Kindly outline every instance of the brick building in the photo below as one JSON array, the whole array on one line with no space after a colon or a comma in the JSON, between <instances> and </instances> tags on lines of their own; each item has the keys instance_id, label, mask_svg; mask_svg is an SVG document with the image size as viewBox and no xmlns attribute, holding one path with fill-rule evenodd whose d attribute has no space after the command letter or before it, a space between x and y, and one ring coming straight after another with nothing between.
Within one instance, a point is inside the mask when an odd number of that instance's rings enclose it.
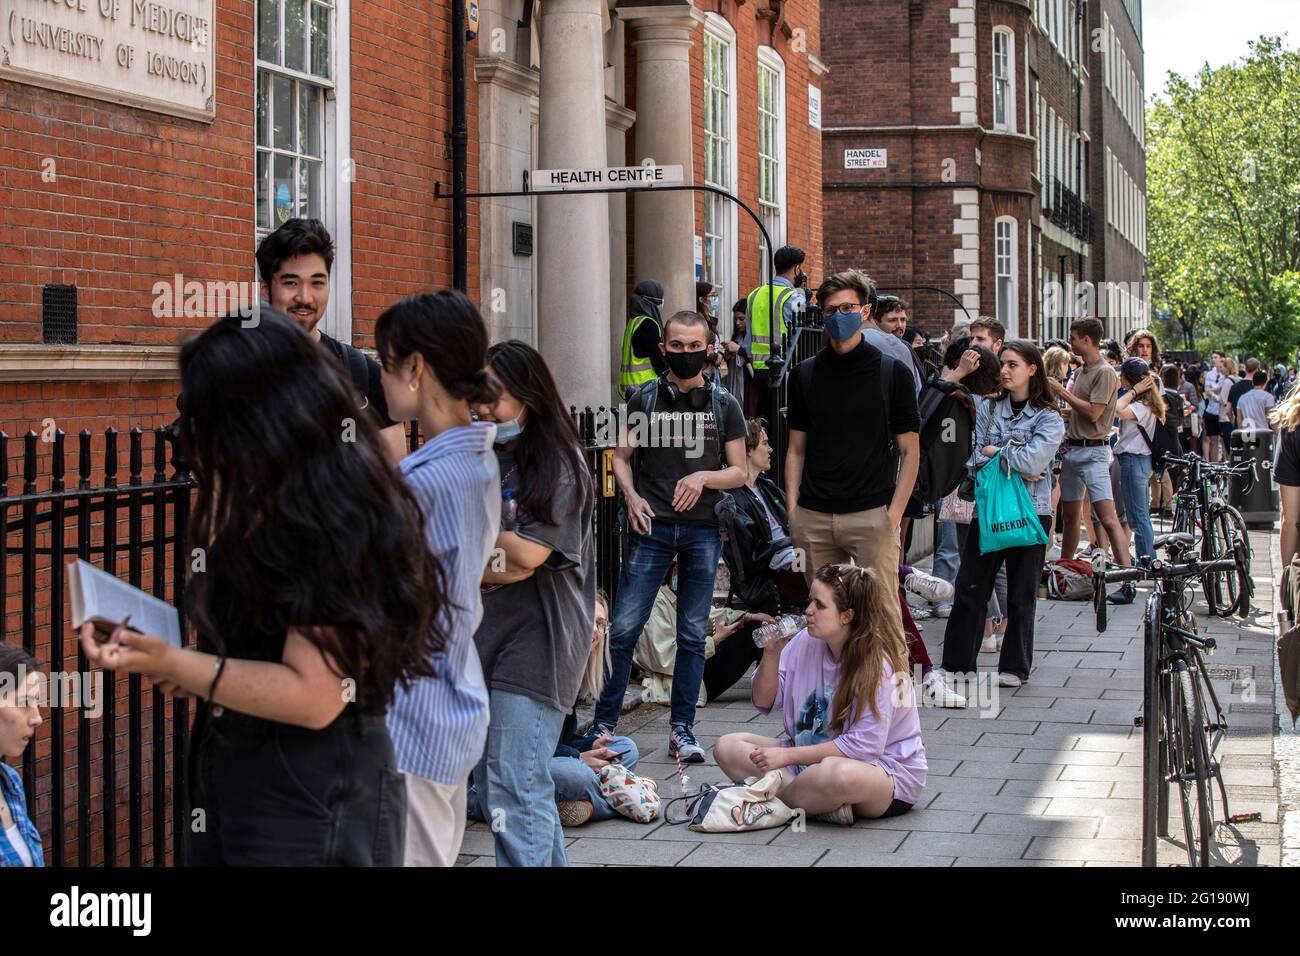
<instances>
[{"instance_id":1,"label":"brick building","mask_svg":"<svg viewBox=\"0 0 1300 956\"><path fill-rule=\"evenodd\" d=\"M1059 334L1073 315L1101 314L1116 335L1145 321L1142 199L1145 177L1141 131L1140 0L887 0L865 6L846 0L826 0L822 7L824 33L833 23L837 42L824 53L835 81L826 96L823 162L827 269L861 265L883 286L912 300L917 321L933 335L945 331L952 320L979 313L996 315L1012 334L1039 339Z\"/></svg>"},{"instance_id":2,"label":"brick building","mask_svg":"<svg viewBox=\"0 0 1300 956\"><path fill-rule=\"evenodd\" d=\"M95 433L91 482L102 482L106 427L151 429L174 420L179 342L227 310L258 296L254 251L260 238L291 215L320 217L338 246L324 331L369 347L377 314L399 297L452 282L452 205L434 193L451 187L450 8L448 0L415 6L384 0L59 0L0 0L0 20L17 26L0 39L0 433L37 433L32 490L51 488L55 430L65 432L70 453L82 428ZM813 277L821 272L820 26L817 0L483 0L468 53L469 191L520 191L527 169L681 163L687 179L732 191L763 217L775 243L806 248ZM659 277L668 289L665 312L693 307L696 272L719 284L726 304L760 281L759 229L729 202L687 192L657 194L496 197L469 201L469 286L497 339L520 337L537 345L551 364L566 401L609 405L629 291L638 278ZM0 470L0 517L6 584L0 595L3 640L33 643L42 662L51 662L66 614L48 529L25 529L22 443L10 439ZM93 806L91 863L122 855L128 805L125 755L110 774L101 743L84 793L73 770L84 722L70 715L57 731L43 730L35 743L37 824L49 840L53 807ZM175 555L137 552L141 580L174 584ZM110 525L125 549L131 519L123 502L120 525L95 517L95 561L107 555ZM117 794L118 839L111 850L102 841L106 794ZM120 716L110 731L122 756L128 751L126 681L120 681ZM131 485L128 440L122 436L118 479ZM144 481L154 469L152 440L144 442ZM68 518L65 545L79 546ZM135 716L151 724L148 702ZM49 762L67 749L60 772Z\"/></svg>"}]
</instances>

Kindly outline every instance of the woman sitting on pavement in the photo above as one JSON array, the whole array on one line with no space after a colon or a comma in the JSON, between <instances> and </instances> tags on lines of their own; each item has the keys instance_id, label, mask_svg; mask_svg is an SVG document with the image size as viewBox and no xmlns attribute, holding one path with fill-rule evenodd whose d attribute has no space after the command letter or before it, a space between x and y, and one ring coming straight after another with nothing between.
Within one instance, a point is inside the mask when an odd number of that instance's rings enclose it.
<instances>
[{"instance_id":1,"label":"woman sitting on pavement","mask_svg":"<svg viewBox=\"0 0 1300 956\"><path fill-rule=\"evenodd\" d=\"M984 402L979 406L975 436L976 448L970 463L972 473L985 466L994 455L1022 477L1049 540L1051 531L1051 464L1064 436L1064 424L1047 384L1041 352L1030 342L1019 340L1007 342L1000 353L1003 396L995 402ZM1041 543L982 553L978 521L970 522L956 584L956 602L945 633L943 668L950 673L974 674L981 641L980 612L986 607L999 568L1006 562L1008 583L1007 636L999 654L999 686L1016 687L1027 681L1031 668L1036 599L1047 547Z\"/></svg>"},{"instance_id":2,"label":"woman sitting on pavement","mask_svg":"<svg viewBox=\"0 0 1300 956\"><path fill-rule=\"evenodd\" d=\"M785 741L744 732L724 735L714 747L717 764L730 777L738 780L780 769L783 778L779 796L784 803L828 822L851 825L855 817L874 818L899 815L911 809L924 787L927 767L914 686L907 672L907 641L884 584L871 568L828 564L817 571L811 584L807 627L792 637L767 645L752 684L752 702L761 712L782 711Z\"/></svg>"},{"instance_id":3,"label":"woman sitting on pavement","mask_svg":"<svg viewBox=\"0 0 1300 956\"><path fill-rule=\"evenodd\" d=\"M42 721L36 701L42 679L37 661L22 648L0 644L0 867L44 867L41 838L27 814L27 806L21 776L3 760L19 761Z\"/></svg>"}]
</instances>

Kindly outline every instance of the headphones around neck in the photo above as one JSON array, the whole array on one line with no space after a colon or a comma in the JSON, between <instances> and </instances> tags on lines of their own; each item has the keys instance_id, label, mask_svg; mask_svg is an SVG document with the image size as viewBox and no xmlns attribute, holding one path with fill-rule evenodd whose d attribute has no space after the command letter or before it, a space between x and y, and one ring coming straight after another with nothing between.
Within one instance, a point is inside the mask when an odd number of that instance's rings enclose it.
<instances>
[{"instance_id":1,"label":"headphones around neck","mask_svg":"<svg viewBox=\"0 0 1300 956\"><path fill-rule=\"evenodd\" d=\"M707 376L702 385L682 393L675 383L671 382L665 373L658 381L658 386L660 393L666 401L675 402L684 394L692 410L702 410L710 404L712 396L713 383Z\"/></svg>"}]
</instances>

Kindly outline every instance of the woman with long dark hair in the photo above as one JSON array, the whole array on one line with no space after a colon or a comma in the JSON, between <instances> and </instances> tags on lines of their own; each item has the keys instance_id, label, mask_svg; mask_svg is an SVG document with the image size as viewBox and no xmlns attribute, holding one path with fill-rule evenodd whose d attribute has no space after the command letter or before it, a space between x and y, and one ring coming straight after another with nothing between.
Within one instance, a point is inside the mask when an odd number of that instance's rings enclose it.
<instances>
[{"instance_id":1,"label":"woman with long dark hair","mask_svg":"<svg viewBox=\"0 0 1300 956\"><path fill-rule=\"evenodd\" d=\"M488 337L482 317L467 297L458 291L446 290L407 298L386 309L376 324L376 341L382 362L382 380L390 415L398 421L417 419L426 443L401 461L399 469L424 512L424 542L445 568L449 598L441 619L446 638L444 653L435 661L437 674L419 681L408 692L400 693L388 717L407 792L406 866L453 866L464 835L469 775L482 753L487 731L488 695L472 638L482 614L479 584L498 531L500 500L496 459L492 451L496 425L472 422L470 404L493 400L499 391L483 369Z\"/></svg>"},{"instance_id":2,"label":"woman with long dark hair","mask_svg":"<svg viewBox=\"0 0 1300 956\"><path fill-rule=\"evenodd\" d=\"M1051 465L1064 436L1064 424L1047 381L1047 372L1039 348L1025 340L1006 341L1000 353L1002 393L997 399L981 402L976 415L975 448L968 466L972 476L996 454L1002 467L1008 467L1024 481L1047 537L1051 541L1052 519L1051 490L1053 479ZM943 667L947 672L972 675L976 670L982 635L982 618L999 569L1005 563L1007 570L1007 628L999 659L999 685L1014 688L1027 681L1031 669L1037 593L1047 545L1035 544L981 553L978 520L971 520L955 585L957 598L945 632Z\"/></svg>"},{"instance_id":3,"label":"woman with long dark hair","mask_svg":"<svg viewBox=\"0 0 1300 956\"><path fill-rule=\"evenodd\" d=\"M752 702L761 712L781 711L786 741L743 732L723 735L715 746L715 758L724 775L737 780L781 770L780 800L827 822L851 825L855 819L889 817L905 813L915 804L925 784L927 767L915 690L907 665L907 643L890 586L873 567L828 564L817 571L810 586L806 628L793 636L767 644L752 680Z\"/></svg>"},{"instance_id":4,"label":"woman with long dark hair","mask_svg":"<svg viewBox=\"0 0 1300 956\"><path fill-rule=\"evenodd\" d=\"M498 866L568 865L549 762L576 698L590 651L596 582L593 528L594 492L580 437L542 357L532 346L514 340L496 344L487 352L488 374L501 391L496 401L478 405L479 420L495 421L504 516L494 558L484 576L484 615L475 639L490 694L490 721L485 752L473 775L485 818L503 823L493 828Z\"/></svg>"},{"instance_id":5,"label":"woman with long dark hair","mask_svg":"<svg viewBox=\"0 0 1300 956\"><path fill-rule=\"evenodd\" d=\"M1116 415L1120 423L1119 437L1113 450L1119 463L1126 506L1127 524L1131 530L1137 557L1154 558L1154 534L1150 519L1148 486L1152 472L1152 448L1150 442L1157 427L1164 424L1167 411L1159 380L1146 361L1136 357L1129 357L1122 365L1120 371L1121 383L1127 390L1116 402ZM1135 595L1133 582L1126 582L1117 593Z\"/></svg>"},{"instance_id":6,"label":"woman with long dark hair","mask_svg":"<svg viewBox=\"0 0 1300 956\"><path fill-rule=\"evenodd\" d=\"M190 804L205 826L188 828L186 859L192 865L397 865L402 860L401 825L405 802L384 715L397 687L433 673L429 661L446 641L435 617L446 601L440 568L420 537L420 507L384 462L376 426L368 416L358 416L352 387L336 362L299 325L265 306L255 327L227 316L181 347L179 440L198 485L188 540L204 552L204 570L194 573L186 585L197 648L175 649L163 638L119 628L101 645L88 624L80 637L89 660L110 669L147 674L167 690L203 697L190 748Z\"/></svg>"}]
</instances>

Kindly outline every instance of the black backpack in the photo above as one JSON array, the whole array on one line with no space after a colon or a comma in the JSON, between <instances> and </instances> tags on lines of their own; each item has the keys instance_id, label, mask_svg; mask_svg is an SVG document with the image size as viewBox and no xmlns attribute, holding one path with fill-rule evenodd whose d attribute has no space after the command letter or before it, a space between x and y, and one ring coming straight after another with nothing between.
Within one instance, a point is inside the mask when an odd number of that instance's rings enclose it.
<instances>
[{"instance_id":1,"label":"black backpack","mask_svg":"<svg viewBox=\"0 0 1300 956\"><path fill-rule=\"evenodd\" d=\"M921 422L919 435L920 463L912 501L927 506L932 506L956 489L967 472L966 466L970 456L976 415L975 404L968 390L960 384L934 377L923 385L918 401Z\"/></svg>"},{"instance_id":2,"label":"black backpack","mask_svg":"<svg viewBox=\"0 0 1300 956\"><path fill-rule=\"evenodd\" d=\"M1172 422L1172 416L1167 414L1164 424L1157 422L1153 433L1149 434L1139 423L1135 422L1151 453L1153 469L1162 469L1166 467L1165 462L1166 456L1180 456L1182 452L1178 428Z\"/></svg>"}]
</instances>

